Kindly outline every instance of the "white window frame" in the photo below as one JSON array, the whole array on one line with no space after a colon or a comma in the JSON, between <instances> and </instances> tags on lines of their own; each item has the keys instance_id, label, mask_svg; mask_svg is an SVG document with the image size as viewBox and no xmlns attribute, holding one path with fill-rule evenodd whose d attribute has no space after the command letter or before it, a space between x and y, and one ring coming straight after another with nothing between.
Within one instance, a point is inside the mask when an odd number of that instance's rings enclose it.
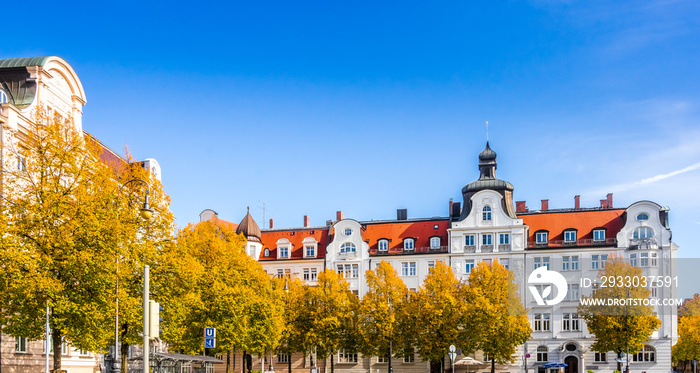
<instances>
[{"instance_id":1,"label":"white window frame","mask_svg":"<svg viewBox=\"0 0 700 373\"><path fill-rule=\"evenodd\" d=\"M386 239L380 239L378 242L378 250L381 251L388 251L389 247L389 241Z\"/></svg>"},{"instance_id":2,"label":"white window frame","mask_svg":"<svg viewBox=\"0 0 700 373\"><path fill-rule=\"evenodd\" d=\"M305 245L304 249L305 251L305 257L310 257L308 258L316 257L316 246L314 245Z\"/></svg>"},{"instance_id":3,"label":"white window frame","mask_svg":"<svg viewBox=\"0 0 700 373\"><path fill-rule=\"evenodd\" d=\"M580 284L567 284L567 291L566 300L578 301L580 298Z\"/></svg>"},{"instance_id":4,"label":"white window frame","mask_svg":"<svg viewBox=\"0 0 700 373\"><path fill-rule=\"evenodd\" d=\"M655 233L653 229L649 227L643 226L644 227L639 227L634 229L632 238L635 239L649 239L654 237Z\"/></svg>"},{"instance_id":5,"label":"white window frame","mask_svg":"<svg viewBox=\"0 0 700 373\"><path fill-rule=\"evenodd\" d=\"M594 362L607 362L607 352L601 352L595 351L594 354Z\"/></svg>"},{"instance_id":6,"label":"white window frame","mask_svg":"<svg viewBox=\"0 0 700 373\"><path fill-rule=\"evenodd\" d=\"M465 262L465 274L470 274L473 269L474 269L475 265L475 260L473 259L466 259Z\"/></svg>"},{"instance_id":7,"label":"white window frame","mask_svg":"<svg viewBox=\"0 0 700 373\"><path fill-rule=\"evenodd\" d=\"M637 353L632 355L632 362L656 362L655 355L656 351L655 348L649 345L644 345L643 349Z\"/></svg>"},{"instance_id":8,"label":"white window frame","mask_svg":"<svg viewBox=\"0 0 700 373\"><path fill-rule=\"evenodd\" d=\"M281 259L288 259L290 256L290 251L289 247L285 245L286 246L280 246L276 249L278 249L278 258Z\"/></svg>"},{"instance_id":9,"label":"white window frame","mask_svg":"<svg viewBox=\"0 0 700 373\"><path fill-rule=\"evenodd\" d=\"M27 338L25 337L15 337L15 347L14 352L17 353L27 353Z\"/></svg>"},{"instance_id":10,"label":"white window frame","mask_svg":"<svg viewBox=\"0 0 700 373\"><path fill-rule=\"evenodd\" d=\"M510 242L509 238L510 234L508 233L499 233L499 244L502 245L506 245L510 244Z\"/></svg>"},{"instance_id":11,"label":"white window frame","mask_svg":"<svg viewBox=\"0 0 700 373\"><path fill-rule=\"evenodd\" d=\"M403 241L403 249L406 250L414 250L415 248L415 240L412 238L405 238Z\"/></svg>"},{"instance_id":12,"label":"white window frame","mask_svg":"<svg viewBox=\"0 0 700 373\"><path fill-rule=\"evenodd\" d=\"M544 362L548 361L548 350L546 346L542 345L537 347L536 354L536 361L539 362Z\"/></svg>"},{"instance_id":13,"label":"white window frame","mask_svg":"<svg viewBox=\"0 0 700 373\"><path fill-rule=\"evenodd\" d=\"M534 313L534 321L533 330L538 332L551 331L551 313Z\"/></svg>"},{"instance_id":14,"label":"white window frame","mask_svg":"<svg viewBox=\"0 0 700 373\"><path fill-rule=\"evenodd\" d=\"M563 313L563 317L562 328L563 331L580 331L580 320L578 314L575 312L567 312Z\"/></svg>"},{"instance_id":15,"label":"white window frame","mask_svg":"<svg viewBox=\"0 0 700 373\"><path fill-rule=\"evenodd\" d=\"M493 238L492 234L482 234L482 245L492 245L493 239Z\"/></svg>"},{"instance_id":16,"label":"white window frame","mask_svg":"<svg viewBox=\"0 0 700 373\"><path fill-rule=\"evenodd\" d=\"M357 363L358 361L358 353L354 353L346 352L345 349L340 349L338 352L338 358L337 362L342 364L343 363Z\"/></svg>"},{"instance_id":17,"label":"white window frame","mask_svg":"<svg viewBox=\"0 0 700 373\"><path fill-rule=\"evenodd\" d=\"M606 241L606 230L604 229L596 229L594 230L593 231L593 238L594 242Z\"/></svg>"},{"instance_id":18,"label":"white window frame","mask_svg":"<svg viewBox=\"0 0 700 373\"><path fill-rule=\"evenodd\" d=\"M577 231L573 230L566 230L564 233L564 241L568 243L576 242L577 238Z\"/></svg>"},{"instance_id":19,"label":"white window frame","mask_svg":"<svg viewBox=\"0 0 700 373\"><path fill-rule=\"evenodd\" d=\"M402 276L405 277L412 276L416 276L416 262L403 262L401 263L402 267Z\"/></svg>"},{"instance_id":20,"label":"white window frame","mask_svg":"<svg viewBox=\"0 0 700 373\"><path fill-rule=\"evenodd\" d=\"M356 246L354 243L350 242L346 242L342 244L340 248L340 253L356 253Z\"/></svg>"},{"instance_id":21,"label":"white window frame","mask_svg":"<svg viewBox=\"0 0 700 373\"><path fill-rule=\"evenodd\" d=\"M539 244L544 244L548 243L548 232L546 231L542 231L540 232L536 232L536 243Z\"/></svg>"},{"instance_id":22,"label":"white window frame","mask_svg":"<svg viewBox=\"0 0 700 373\"><path fill-rule=\"evenodd\" d=\"M469 235L465 235L465 246L475 246L475 234L467 234Z\"/></svg>"},{"instance_id":23,"label":"white window frame","mask_svg":"<svg viewBox=\"0 0 700 373\"><path fill-rule=\"evenodd\" d=\"M433 249L439 249L441 245L441 238L436 236L430 238L430 248Z\"/></svg>"},{"instance_id":24,"label":"white window frame","mask_svg":"<svg viewBox=\"0 0 700 373\"><path fill-rule=\"evenodd\" d=\"M482 220L485 221L491 221L492 219L492 210L490 206L488 205L487 205L482 208Z\"/></svg>"},{"instance_id":25,"label":"white window frame","mask_svg":"<svg viewBox=\"0 0 700 373\"><path fill-rule=\"evenodd\" d=\"M550 257L534 257L534 269L537 269L543 266L546 266L549 271L550 267Z\"/></svg>"},{"instance_id":26,"label":"white window frame","mask_svg":"<svg viewBox=\"0 0 700 373\"><path fill-rule=\"evenodd\" d=\"M310 271L311 272L310 275L311 280L309 281L317 281L318 277L317 268L311 268Z\"/></svg>"}]
</instances>

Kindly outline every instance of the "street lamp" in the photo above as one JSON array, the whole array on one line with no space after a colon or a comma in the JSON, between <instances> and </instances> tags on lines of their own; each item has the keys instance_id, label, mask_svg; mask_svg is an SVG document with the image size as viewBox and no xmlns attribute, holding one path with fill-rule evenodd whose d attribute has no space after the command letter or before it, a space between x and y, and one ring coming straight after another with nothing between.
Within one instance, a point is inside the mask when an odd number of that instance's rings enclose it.
<instances>
[{"instance_id":1,"label":"street lamp","mask_svg":"<svg viewBox=\"0 0 700 373\"><path fill-rule=\"evenodd\" d=\"M117 267L117 274L115 294L115 334L114 357L112 368L113 373L119 372L120 368L117 363L120 354L119 347L119 306L118 295L119 285L118 281L119 263L119 255L116 259ZM145 184L146 186L144 201L143 205L139 211L140 216L145 219L150 219L154 211L149 204L150 185L145 181L138 178L133 179L128 181L119 188L121 192L129 184L133 182L139 182ZM131 201L129 199L129 205L131 205ZM121 363L127 363L126 361Z\"/></svg>"}]
</instances>

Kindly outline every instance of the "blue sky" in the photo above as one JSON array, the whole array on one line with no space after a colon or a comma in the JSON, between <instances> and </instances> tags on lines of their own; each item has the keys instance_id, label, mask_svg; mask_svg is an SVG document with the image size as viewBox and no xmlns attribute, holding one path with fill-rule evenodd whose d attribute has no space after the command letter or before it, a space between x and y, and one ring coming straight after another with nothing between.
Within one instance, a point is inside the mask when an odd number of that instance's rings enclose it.
<instances>
[{"instance_id":1,"label":"blue sky","mask_svg":"<svg viewBox=\"0 0 700 373\"><path fill-rule=\"evenodd\" d=\"M39 1L31 11L17 2L2 8L27 17L5 17L0 58L58 55L70 62L83 82L88 101L84 109L84 128L118 151L128 144L136 158L156 157L163 169L163 180L180 227L197 219L203 208L215 209L223 219L239 222L248 207L262 226L263 201L276 227L300 226L306 213L314 225L322 225L339 210L358 220L395 218L396 208L407 208L409 217L446 216L449 197L459 201L461 187L478 177L476 161L485 141L484 121L488 120L491 145L499 154L498 176L515 184L515 200L526 200L530 209L537 209L541 199L550 199L550 208L573 207L573 195L581 194L582 206L593 207L611 191L617 208L645 198L671 207L671 224L681 257L700 257L700 201L697 192L700 181L700 47L700 3L693 1L542 1L496 2L243 2L71 2L71 6Z\"/></svg>"}]
</instances>

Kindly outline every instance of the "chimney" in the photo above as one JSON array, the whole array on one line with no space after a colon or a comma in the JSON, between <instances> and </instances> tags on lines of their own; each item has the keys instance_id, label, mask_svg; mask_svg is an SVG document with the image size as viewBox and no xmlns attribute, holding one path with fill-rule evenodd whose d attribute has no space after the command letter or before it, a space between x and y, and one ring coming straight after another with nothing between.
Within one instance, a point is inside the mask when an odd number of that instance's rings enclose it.
<instances>
[{"instance_id":1,"label":"chimney","mask_svg":"<svg viewBox=\"0 0 700 373\"><path fill-rule=\"evenodd\" d=\"M341 221L339 220L344 220L344 215L342 211L337 211L336 216L336 220Z\"/></svg>"},{"instance_id":2,"label":"chimney","mask_svg":"<svg viewBox=\"0 0 700 373\"><path fill-rule=\"evenodd\" d=\"M457 218L459 218L461 214L461 203L459 202L454 202L452 208L452 217Z\"/></svg>"},{"instance_id":3,"label":"chimney","mask_svg":"<svg viewBox=\"0 0 700 373\"><path fill-rule=\"evenodd\" d=\"M526 201L516 201L516 213L521 213L528 212L528 209L526 205Z\"/></svg>"},{"instance_id":4,"label":"chimney","mask_svg":"<svg viewBox=\"0 0 700 373\"><path fill-rule=\"evenodd\" d=\"M580 195L576 195L574 198L575 205L574 208L576 209L580 209Z\"/></svg>"},{"instance_id":5,"label":"chimney","mask_svg":"<svg viewBox=\"0 0 700 373\"><path fill-rule=\"evenodd\" d=\"M545 199L541 200L541 211L547 211L548 209L548 199Z\"/></svg>"},{"instance_id":6,"label":"chimney","mask_svg":"<svg viewBox=\"0 0 700 373\"><path fill-rule=\"evenodd\" d=\"M451 217L453 216L453 207L454 203L452 198L450 198L449 201L448 212L448 216Z\"/></svg>"},{"instance_id":7,"label":"chimney","mask_svg":"<svg viewBox=\"0 0 700 373\"><path fill-rule=\"evenodd\" d=\"M273 229L274 225L273 223L273 219L271 217L269 220L269 229Z\"/></svg>"},{"instance_id":8,"label":"chimney","mask_svg":"<svg viewBox=\"0 0 700 373\"><path fill-rule=\"evenodd\" d=\"M613 208L613 195L612 193L608 193L607 196L607 207L609 208Z\"/></svg>"},{"instance_id":9,"label":"chimney","mask_svg":"<svg viewBox=\"0 0 700 373\"><path fill-rule=\"evenodd\" d=\"M407 209L397 209L397 220L407 220Z\"/></svg>"},{"instance_id":10,"label":"chimney","mask_svg":"<svg viewBox=\"0 0 700 373\"><path fill-rule=\"evenodd\" d=\"M304 215L304 227L309 227L310 225L310 220L308 216L309 215Z\"/></svg>"},{"instance_id":11,"label":"chimney","mask_svg":"<svg viewBox=\"0 0 700 373\"><path fill-rule=\"evenodd\" d=\"M608 200L606 199L601 199L600 202L600 208L608 208Z\"/></svg>"},{"instance_id":12,"label":"chimney","mask_svg":"<svg viewBox=\"0 0 700 373\"><path fill-rule=\"evenodd\" d=\"M333 221L331 220L326 220L326 226L330 226L333 225Z\"/></svg>"}]
</instances>

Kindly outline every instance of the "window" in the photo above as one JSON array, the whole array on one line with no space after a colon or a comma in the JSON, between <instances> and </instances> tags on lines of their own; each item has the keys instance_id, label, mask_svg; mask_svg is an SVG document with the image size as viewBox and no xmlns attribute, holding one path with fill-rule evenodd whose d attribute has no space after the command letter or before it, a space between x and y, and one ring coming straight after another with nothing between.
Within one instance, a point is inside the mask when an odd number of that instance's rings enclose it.
<instances>
[{"instance_id":1,"label":"window","mask_svg":"<svg viewBox=\"0 0 700 373\"><path fill-rule=\"evenodd\" d=\"M384 239L382 239L378 241L378 250L381 251L388 251L388 240Z\"/></svg>"},{"instance_id":2,"label":"window","mask_svg":"<svg viewBox=\"0 0 700 373\"><path fill-rule=\"evenodd\" d=\"M8 101L8 97L4 90L0 89L0 104L9 102Z\"/></svg>"},{"instance_id":3,"label":"window","mask_svg":"<svg viewBox=\"0 0 700 373\"><path fill-rule=\"evenodd\" d=\"M26 158L20 155L20 156L17 157L17 169L21 171L25 171L26 169Z\"/></svg>"},{"instance_id":4,"label":"window","mask_svg":"<svg viewBox=\"0 0 700 373\"><path fill-rule=\"evenodd\" d=\"M428 273L431 273L434 268L435 268L436 262L434 260L430 260L427 265L428 269Z\"/></svg>"},{"instance_id":5,"label":"window","mask_svg":"<svg viewBox=\"0 0 700 373\"><path fill-rule=\"evenodd\" d=\"M430 240L430 248L433 249L439 249L440 247L441 240L440 237L431 237Z\"/></svg>"},{"instance_id":6,"label":"window","mask_svg":"<svg viewBox=\"0 0 700 373\"><path fill-rule=\"evenodd\" d=\"M649 219L649 215L645 213L641 213L636 216L636 220L641 221L647 221Z\"/></svg>"},{"instance_id":7,"label":"window","mask_svg":"<svg viewBox=\"0 0 700 373\"><path fill-rule=\"evenodd\" d=\"M637 266L638 266L637 258L637 254L635 253L629 255L629 260L631 265L636 267Z\"/></svg>"},{"instance_id":8,"label":"window","mask_svg":"<svg viewBox=\"0 0 700 373\"><path fill-rule=\"evenodd\" d=\"M378 356L377 359L377 363L388 363L388 355L383 355L385 356Z\"/></svg>"},{"instance_id":9,"label":"window","mask_svg":"<svg viewBox=\"0 0 700 373\"><path fill-rule=\"evenodd\" d=\"M490 206L486 205L488 206L484 206L482 210L482 220L487 221L491 221L492 219L491 211L492 211Z\"/></svg>"},{"instance_id":10,"label":"window","mask_svg":"<svg viewBox=\"0 0 700 373\"><path fill-rule=\"evenodd\" d=\"M87 350L81 349L78 351L78 355L81 356L90 356L90 352Z\"/></svg>"},{"instance_id":11,"label":"window","mask_svg":"<svg viewBox=\"0 0 700 373\"><path fill-rule=\"evenodd\" d=\"M406 238L403 242L404 250L413 250L414 248L414 239L410 238Z\"/></svg>"},{"instance_id":12,"label":"window","mask_svg":"<svg viewBox=\"0 0 700 373\"><path fill-rule=\"evenodd\" d=\"M356 353L349 352L343 349L342 349L338 351L338 363L357 363L358 361L358 354Z\"/></svg>"},{"instance_id":13,"label":"window","mask_svg":"<svg viewBox=\"0 0 700 373\"><path fill-rule=\"evenodd\" d=\"M636 354L632 355L632 361L637 362L654 362L655 360L655 350L652 346L646 345L645 345L642 351L641 351Z\"/></svg>"},{"instance_id":14,"label":"window","mask_svg":"<svg viewBox=\"0 0 700 373\"><path fill-rule=\"evenodd\" d=\"M348 242L341 244L340 252L343 253L355 253L356 251L356 246L352 243Z\"/></svg>"},{"instance_id":15,"label":"window","mask_svg":"<svg viewBox=\"0 0 700 373\"><path fill-rule=\"evenodd\" d=\"M310 280L313 281L317 281L318 276L316 268L311 268L311 276Z\"/></svg>"},{"instance_id":16,"label":"window","mask_svg":"<svg viewBox=\"0 0 700 373\"><path fill-rule=\"evenodd\" d=\"M650 298L658 298L658 288L656 287L652 287L651 290Z\"/></svg>"},{"instance_id":17,"label":"window","mask_svg":"<svg viewBox=\"0 0 700 373\"><path fill-rule=\"evenodd\" d=\"M506 245L510 244L509 239L509 234L507 233L500 233L499 236L499 244L502 245Z\"/></svg>"},{"instance_id":18,"label":"window","mask_svg":"<svg viewBox=\"0 0 700 373\"><path fill-rule=\"evenodd\" d=\"M282 269L278 269L277 272L277 277L280 278L284 277L284 270Z\"/></svg>"},{"instance_id":19,"label":"window","mask_svg":"<svg viewBox=\"0 0 700 373\"><path fill-rule=\"evenodd\" d=\"M572 243L576 241L576 237L577 233L578 232L571 230L564 232L564 241L568 243Z\"/></svg>"},{"instance_id":20,"label":"window","mask_svg":"<svg viewBox=\"0 0 700 373\"><path fill-rule=\"evenodd\" d=\"M546 244L548 241L548 232L544 231L546 232L537 232L536 235L536 243L539 244Z\"/></svg>"},{"instance_id":21,"label":"window","mask_svg":"<svg viewBox=\"0 0 700 373\"><path fill-rule=\"evenodd\" d=\"M342 276L345 278L358 278L359 276L359 264L346 264L344 265L341 264L337 265L337 272Z\"/></svg>"},{"instance_id":22,"label":"window","mask_svg":"<svg viewBox=\"0 0 700 373\"><path fill-rule=\"evenodd\" d=\"M607 353L605 352L597 352L597 350L594 354L594 362L607 362Z\"/></svg>"},{"instance_id":23,"label":"window","mask_svg":"<svg viewBox=\"0 0 700 373\"><path fill-rule=\"evenodd\" d=\"M343 234L346 236L350 236L352 233L352 229L350 228L346 228L345 230L344 228Z\"/></svg>"},{"instance_id":24,"label":"window","mask_svg":"<svg viewBox=\"0 0 700 373\"><path fill-rule=\"evenodd\" d=\"M270 253L270 251L267 247L265 250L264 248L264 257L269 257Z\"/></svg>"},{"instance_id":25,"label":"window","mask_svg":"<svg viewBox=\"0 0 700 373\"><path fill-rule=\"evenodd\" d=\"M534 260L534 269L537 269L544 266L545 267L548 269L550 268L549 265L550 258L548 257L535 257Z\"/></svg>"},{"instance_id":26,"label":"window","mask_svg":"<svg viewBox=\"0 0 700 373\"><path fill-rule=\"evenodd\" d=\"M27 351L27 339L24 337L15 337L15 352L18 353L26 353Z\"/></svg>"},{"instance_id":27,"label":"window","mask_svg":"<svg viewBox=\"0 0 700 373\"><path fill-rule=\"evenodd\" d=\"M491 245L492 243L492 235L490 234L483 234L482 237L482 245Z\"/></svg>"},{"instance_id":28,"label":"window","mask_svg":"<svg viewBox=\"0 0 700 373\"><path fill-rule=\"evenodd\" d=\"M482 259L481 261L485 263L486 265L490 267L492 264L492 259Z\"/></svg>"},{"instance_id":29,"label":"window","mask_svg":"<svg viewBox=\"0 0 700 373\"><path fill-rule=\"evenodd\" d=\"M579 268L578 261L579 257L577 256L563 256L562 261L562 270L565 271L574 270L578 270Z\"/></svg>"},{"instance_id":30,"label":"window","mask_svg":"<svg viewBox=\"0 0 700 373\"><path fill-rule=\"evenodd\" d=\"M580 286L579 284L567 284L567 291L566 300L573 300L577 301L579 300L579 296Z\"/></svg>"},{"instance_id":31,"label":"window","mask_svg":"<svg viewBox=\"0 0 700 373\"><path fill-rule=\"evenodd\" d=\"M278 250L279 254L279 258L289 258L289 248L287 247L279 247Z\"/></svg>"},{"instance_id":32,"label":"window","mask_svg":"<svg viewBox=\"0 0 700 373\"><path fill-rule=\"evenodd\" d=\"M608 255L604 254L605 255L592 255L592 259L591 264L592 265L591 269L596 270L600 269L604 269L606 264Z\"/></svg>"},{"instance_id":33,"label":"window","mask_svg":"<svg viewBox=\"0 0 700 373\"><path fill-rule=\"evenodd\" d=\"M465 235L465 246L475 246L475 234Z\"/></svg>"},{"instance_id":34,"label":"window","mask_svg":"<svg viewBox=\"0 0 700 373\"><path fill-rule=\"evenodd\" d=\"M549 331L550 329L550 316L552 316L548 313L535 313L535 317L534 330L537 331Z\"/></svg>"},{"instance_id":35,"label":"window","mask_svg":"<svg viewBox=\"0 0 700 373\"><path fill-rule=\"evenodd\" d=\"M278 363L289 363L290 359L290 355L288 354L281 353L277 355L278 357Z\"/></svg>"},{"instance_id":36,"label":"window","mask_svg":"<svg viewBox=\"0 0 700 373\"><path fill-rule=\"evenodd\" d=\"M475 265L475 260L473 259L467 259L469 260L465 260L465 272L466 274L470 274L473 269Z\"/></svg>"},{"instance_id":37,"label":"window","mask_svg":"<svg viewBox=\"0 0 700 373\"><path fill-rule=\"evenodd\" d=\"M578 331L580 330L579 325L579 318L577 313L564 313L563 316L563 324L562 329L565 331Z\"/></svg>"},{"instance_id":38,"label":"window","mask_svg":"<svg viewBox=\"0 0 700 373\"><path fill-rule=\"evenodd\" d=\"M415 276L416 274L416 262L402 262L402 276Z\"/></svg>"},{"instance_id":39,"label":"window","mask_svg":"<svg viewBox=\"0 0 700 373\"><path fill-rule=\"evenodd\" d=\"M306 257L313 257L317 256L315 254L316 249L315 246L305 246L305 253Z\"/></svg>"},{"instance_id":40,"label":"window","mask_svg":"<svg viewBox=\"0 0 700 373\"><path fill-rule=\"evenodd\" d=\"M407 354L404 358L404 363L411 363L415 362L415 354L412 350L411 353Z\"/></svg>"},{"instance_id":41,"label":"window","mask_svg":"<svg viewBox=\"0 0 700 373\"><path fill-rule=\"evenodd\" d=\"M501 258L503 259L498 259L498 261L505 269L509 269L509 259L507 258Z\"/></svg>"},{"instance_id":42,"label":"window","mask_svg":"<svg viewBox=\"0 0 700 373\"><path fill-rule=\"evenodd\" d=\"M652 229L648 227L637 227L633 232L633 238L636 239L654 238L654 233Z\"/></svg>"},{"instance_id":43,"label":"window","mask_svg":"<svg viewBox=\"0 0 700 373\"><path fill-rule=\"evenodd\" d=\"M536 358L538 362L544 362L548 361L548 351L546 346L538 346L537 350L537 354Z\"/></svg>"},{"instance_id":44,"label":"window","mask_svg":"<svg viewBox=\"0 0 700 373\"><path fill-rule=\"evenodd\" d=\"M656 267L658 264L658 260L657 262L658 254L655 252L640 252L639 254L641 267L649 267L647 266Z\"/></svg>"},{"instance_id":45,"label":"window","mask_svg":"<svg viewBox=\"0 0 700 373\"><path fill-rule=\"evenodd\" d=\"M593 231L594 242L595 241L605 241L605 230L603 229L597 229Z\"/></svg>"},{"instance_id":46,"label":"window","mask_svg":"<svg viewBox=\"0 0 700 373\"><path fill-rule=\"evenodd\" d=\"M303 268L303 280L305 281L309 281L310 279L310 269L308 268Z\"/></svg>"}]
</instances>

